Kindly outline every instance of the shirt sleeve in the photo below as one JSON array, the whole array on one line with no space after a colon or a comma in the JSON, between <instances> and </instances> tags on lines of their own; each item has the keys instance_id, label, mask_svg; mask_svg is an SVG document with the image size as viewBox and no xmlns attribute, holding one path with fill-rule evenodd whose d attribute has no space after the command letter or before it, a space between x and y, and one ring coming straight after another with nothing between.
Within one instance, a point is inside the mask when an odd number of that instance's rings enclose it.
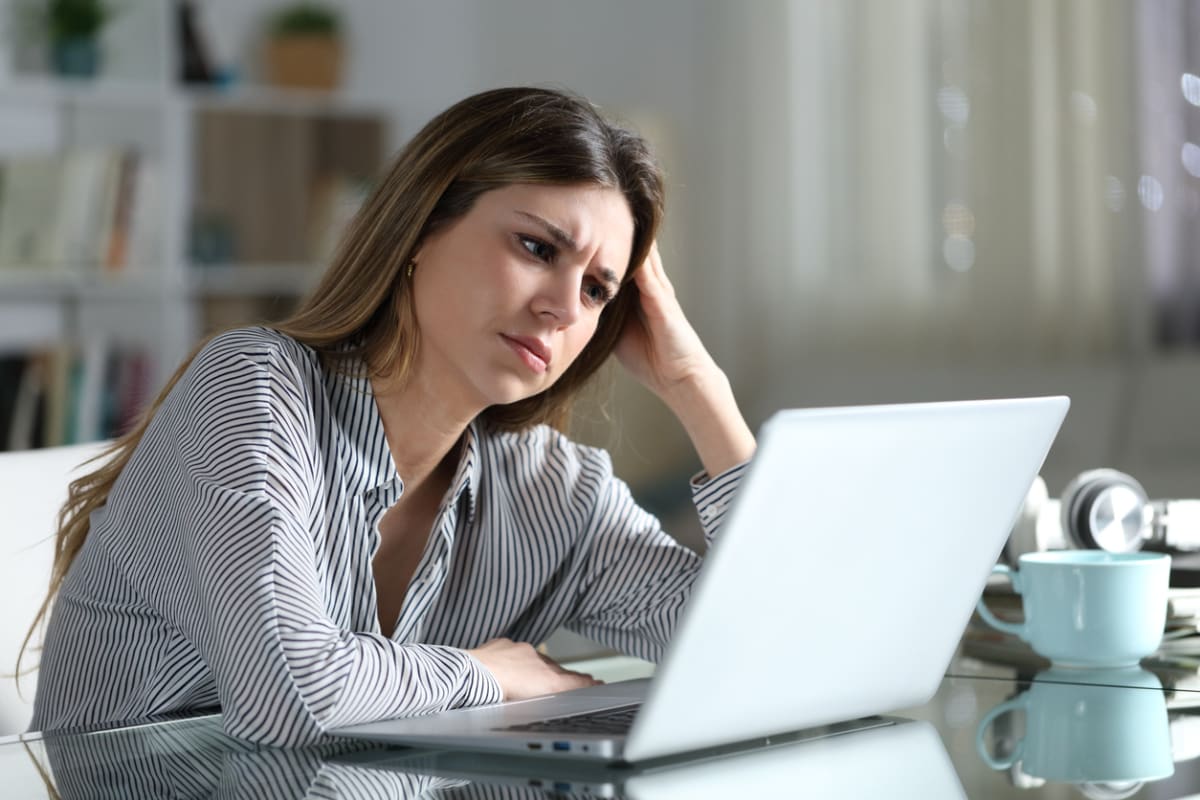
<instances>
[{"instance_id":1,"label":"shirt sleeve","mask_svg":"<svg viewBox=\"0 0 1200 800\"><path fill-rule=\"evenodd\" d=\"M566 626L582 635L629 654L655 662L661 658L700 569L702 557L667 534L656 518L636 505L626 484L609 474L591 516L586 538L590 543L577 611ZM728 508L749 462L733 467L710 479L702 474L691 479L692 495L709 546L718 534Z\"/></svg>"},{"instance_id":2,"label":"shirt sleeve","mask_svg":"<svg viewBox=\"0 0 1200 800\"><path fill-rule=\"evenodd\" d=\"M705 537L706 544L710 545L722 525L730 504L736 494L749 463L748 461L732 467L711 479L705 472L698 473L690 480L693 502L696 507Z\"/></svg>"},{"instance_id":3,"label":"shirt sleeve","mask_svg":"<svg viewBox=\"0 0 1200 800\"><path fill-rule=\"evenodd\" d=\"M182 478L178 496L178 559L183 564L182 586L154 586L151 603L195 645L213 674L228 734L275 747L315 742L329 728L383 718L428 713L452 707L500 701L500 686L482 664L461 649L429 645L400 645L381 635L340 630L325 610L317 572L318 560L309 526L319 520L321 468L312 425L295 368L279 352L259 354L236 353L197 358L186 383L177 438Z\"/></svg>"}]
</instances>

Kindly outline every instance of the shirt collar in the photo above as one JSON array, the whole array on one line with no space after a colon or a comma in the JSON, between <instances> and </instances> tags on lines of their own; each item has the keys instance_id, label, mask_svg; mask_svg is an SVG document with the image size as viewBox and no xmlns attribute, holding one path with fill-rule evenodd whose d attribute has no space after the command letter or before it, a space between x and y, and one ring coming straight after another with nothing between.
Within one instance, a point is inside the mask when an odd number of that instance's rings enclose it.
<instances>
[{"instance_id":1,"label":"shirt collar","mask_svg":"<svg viewBox=\"0 0 1200 800\"><path fill-rule=\"evenodd\" d=\"M340 453L344 461L341 466L352 491L359 495L378 490L392 490L398 498L402 483L395 467L375 400L372 384L361 362L351 362L344 371L339 363L327 372L326 376L335 422L341 433Z\"/></svg>"},{"instance_id":2,"label":"shirt collar","mask_svg":"<svg viewBox=\"0 0 1200 800\"><path fill-rule=\"evenodd\" d=\"M402 479L397 473L378 410L371 381L359 361L348 371L331 370L328 374L331 401L336 422L342 433L343 445L350 469L346 473L358 479L350 481L359 496L371 491L394 490L396 500L403 487ZM468 503L468 519L474 518L482 473L481 438L484 434L479 420L473 420L464 432L461 453L452 484L454 504L460 503L465 493Z\"/></svg>"},{"instance_id":3,"label":"shirt collar","mask_svg":"<svg viewBox=\"0 0 1200 800\"><path fill-rule=\"evenodd\" d=\"M468 505L467 510L469 520L474 518L482 473L481 464L481 439L483 435L480 423L477 418L469 424L463 435L462 453L452 485L454 494L452 499L455 504L460 503L465 493Z\"/></svg>"}]
</instances>

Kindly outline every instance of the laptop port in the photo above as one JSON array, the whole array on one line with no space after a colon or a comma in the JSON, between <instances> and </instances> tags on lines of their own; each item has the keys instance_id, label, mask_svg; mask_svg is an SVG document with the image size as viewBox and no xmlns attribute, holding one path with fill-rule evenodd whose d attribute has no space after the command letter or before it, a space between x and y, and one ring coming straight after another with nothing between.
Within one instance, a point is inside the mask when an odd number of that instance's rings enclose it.
<instances>
[{"instance_id":1,"label":"laptop port","mask_svg":"<svg viewBox=\"0 0 1200 800\"><path fill-rule=\"evenodd\" d=\"M569 742L561 741L555 741L552 746L555 751L570 751L570 746Z\"/></svg>"},{"instance_id":2,"label":"laptop port","mask_svg":"<svg viewBox=\"0 0 1200 800\"><path fill-rule=\"evenodd\" d=\"M527 745L530 750L541 750L543 746L541 742L529 742Z\"/></svg>"}]
</instances>

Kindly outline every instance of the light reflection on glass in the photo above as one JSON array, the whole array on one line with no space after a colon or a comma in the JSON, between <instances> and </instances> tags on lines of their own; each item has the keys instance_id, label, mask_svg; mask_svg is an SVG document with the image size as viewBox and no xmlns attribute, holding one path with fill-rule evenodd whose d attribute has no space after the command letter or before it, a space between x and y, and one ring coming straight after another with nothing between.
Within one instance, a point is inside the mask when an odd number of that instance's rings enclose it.
<instances>
[{"instance_id":1,"label":"light reflection on glass","mask_svg":"<svg viewBox=\"0 0 1200 800\"><path fill-rule=\"evenodd\" d=\"M1181 87L1184 98L1191 104L1196 106L1200 106L1200 77L1190 73L1183 73L1181 80Z\"/></svg>"},{"instance_id":2,"label":"light reflection on glass","mask_svg":"<svg viewBox=\"0 0 1200 800\"><path fill-rule=\"evenodd\" d=\"M1181 156L1181 160L1184 167L1188 173L1196 177L1200 177L1200 147L1191 142L1185 142L1182 147Z\"/></svg>"},{"instance_id":3,"label":"light reflection on glass","mask_svg":"<svg viewBox=\"0 0 1200 800\"><path fill-rule=\"evenodd\" d=\"M969 118L970 108L970 103L964 91L956 86L945 86L938 91L937 104L944 117L954 125L962 126L966 124Z\"/></svg>"},{"instance_id":4,"label":"light reflection on glass","mask_svg":"<svg viewBox=\"0 0 1200 800\"><path fill-rule=\"evenodd\" d=\"M945 239L943 247L943 255L947 265L952 269L958 272L967 272L975 263L975 246L972 240L964 236L958 235L951 235Z\"/></svg>"},{"instance_id":5,"label":"light reflection on glass","mask_svg":"<svg viewBox=\"0 0 1200 800\"><path fill-rule=\"evenodd\" d=\"M943 209L942 220L945 233L949 236L961 236L969 238L973 236L975 231L975 218L972 211L962 203L950 203Z\"/></svg>"},{"instance_id":6,"label":"light reflection on glass","mask_svg":"<svg viewBox=\"0 0 1200 800\"><path fill-rule=\"evenodd\" d=\"M1122 182L1114 176L1109 175L1105 177L1104 188L1104 195L1105 203L1109 210L1115 213L1120 211L1124 208L1125 200L1125 188Z\"/></svg>"},{"instance_id":7,"label":"light reflection on glass","mask_svg":"<svg viewBox=\"0 0 1200 800\"><path fill-rule=\"evenodd\" d=\"M1080 91L1073 91L1070 97L1070 106L1075 117L1079 121L1086 124L1090 124L1095 121L1097 114L1097 105L1094 99L1090 94Z\"/></svg>"},{"instance_id":8,"label":"light reflection on glass","mask_svg":"<svg viewBox=\"0 0 1200 800\"><path fill-rule=\"evenodd\" d=\"M1150 211L1158 211L1163 205L1164 194L1162 184L1152 176L1144 175L1139 178L1137 191L1139 199L1143 206Z\"/></svg>"},{"instance_id":9,"label":"light reflection on glass","mask_svg":"<svg viewBox=\"0 0 1200 800\"><path fill-rule=\"evenodd\" d=\"M945 128L943 136L943 143L948 153L955 158L962 159L966 157L967 153L967 134L963 127L951 127Z\"/></svg>"}]
</instances>

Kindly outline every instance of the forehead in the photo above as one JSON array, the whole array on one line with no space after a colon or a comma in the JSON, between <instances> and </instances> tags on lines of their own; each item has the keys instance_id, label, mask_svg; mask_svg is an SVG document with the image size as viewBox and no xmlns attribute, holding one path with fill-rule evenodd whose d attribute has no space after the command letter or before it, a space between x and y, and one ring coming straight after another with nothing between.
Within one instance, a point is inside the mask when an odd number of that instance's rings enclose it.
<instances>
[{"instance_id":1,"label":"forehead","mask_svg":"<svg viewBox=\"0 0 1200 800\"><path fill-rule=\"evenodd\" d=\"M632 248L634 223L627 200L617 189L590 184L564 185L514 184L484 193L477 201L476 206L482 211L511 216L516 223L534 216L563 231L577 248L577 254L597 262L621 275L625 272Z\"/></svg>"}]
</instances>

